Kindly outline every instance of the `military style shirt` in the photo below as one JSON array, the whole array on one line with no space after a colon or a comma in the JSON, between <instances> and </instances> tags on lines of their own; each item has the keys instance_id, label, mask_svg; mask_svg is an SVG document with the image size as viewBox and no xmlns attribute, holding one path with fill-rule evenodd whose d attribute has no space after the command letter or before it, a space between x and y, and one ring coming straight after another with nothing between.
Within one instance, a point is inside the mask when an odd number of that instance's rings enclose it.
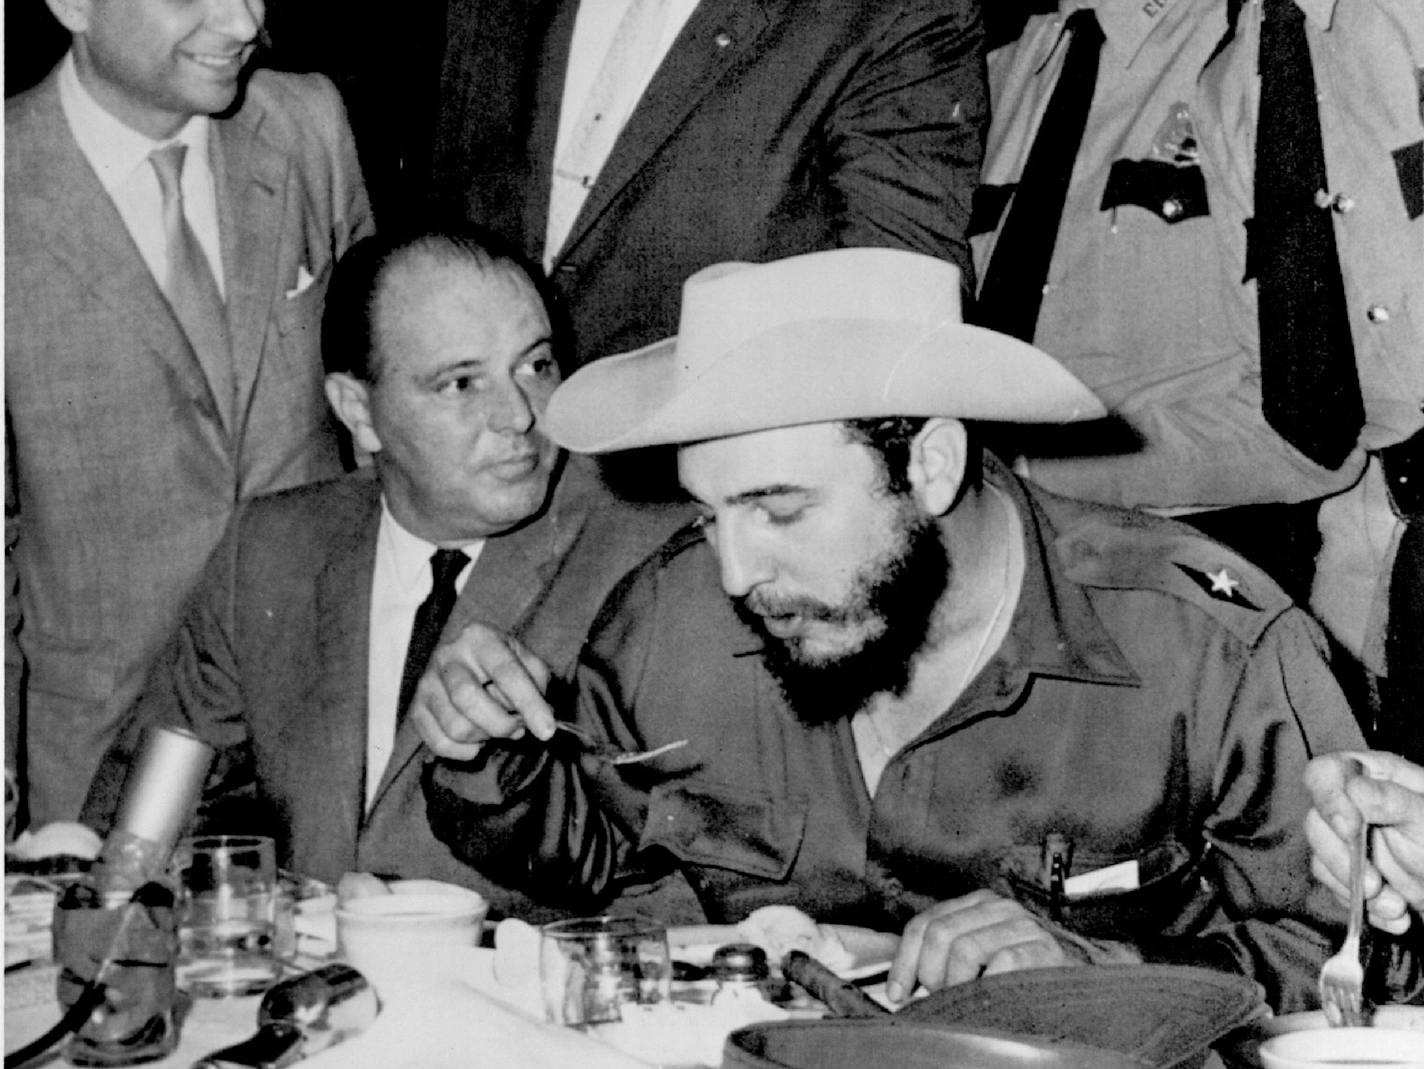
<instances>
[{"instance_id":1,"label":"military style shirt","mask_svg":"<svg viewBox=\"0 0 1424 1069\"><path fill-rule=\"evenodd\" d=\"M1058 458L1044 450L1027 458L1030 475L1055 492L1107 503L1182 511L1246 504L1309 500L1342 490L1357 479L1364 459L1360 450L1336 471L1318 467L1277 436L1261 415L1256 285L1248 267L1247 238L1252 213L1261 4L1235 0L1063 0L1060 13L1032 17L1020 37L989 55L993 120L971 230L976 266L981 278L1064 59L1063 21L1074 8L1092 7L1105 35L1091 110L1069 189L1034 342L1068 366L1127 424L1128 433L1097 444L1092 454ZM1424 425L1424 110L1424 11L1415 0L1301 0L1317 86L1329 187L1318 199L1333 221L1367 419L1359 443L1370 450L1400 441Z\"/></svg>"},{"instance_id":2,"label":"military style shirt","mask_svg":"<svg viewBox=\"0 0 1424 1069\"><path fill-rule=\"evenodd\" d=\"M612 597L587 648L570 714L627 748L688 742L648 763L615 767L581 758L562 743L491 745L471 764L435 763L426 781L432 827L459 857L570 908L600 909L625 880L681 869L713 922L734 922L765 903L793 903L817 918L895 931L927 906L986 887L1015 897L1098 961L1114 960L1124 942L1152 960L1205 962L1255 976L1279 1011L1312 1005L1316 970L1336 938L1336 905L1311 881L1302 822L1309 804L1300 777L1312 753L1360 744L1359 732L1325 663L1319 630L1265 575L1229 551L1171 521L1042 495L989 461L987 476L1011 498L1025 528L1026 572L1007 636L987 665L939 718L890 758L873 796L867 792L848 723L806 728L792 716L760 658L761 640L738 620L720 587L716 558L696 531L675 537ZM1136 871L1137 888L1074 896L1073 878L1124 862Z\"/></svg>"}]
</instances>

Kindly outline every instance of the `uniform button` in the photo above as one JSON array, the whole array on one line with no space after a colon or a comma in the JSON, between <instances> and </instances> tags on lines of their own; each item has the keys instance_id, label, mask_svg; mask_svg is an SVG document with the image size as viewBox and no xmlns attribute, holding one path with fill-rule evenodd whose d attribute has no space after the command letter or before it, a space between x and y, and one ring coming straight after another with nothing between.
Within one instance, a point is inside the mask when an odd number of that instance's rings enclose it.
<instances>
[{"instance_id":1,"label":"uniform button","mask_svg":"<svg viewBox=\"0 0 1424 1069\"><path fill-rule=\"evenodd\" d=\"M1377 324L1381 324L1387 322L1390 318L1390 312L1388 308L1381 304L1372 304L1367 308L1366 315L1370 322Z\"/></svg>"},{"instance_id":2,"label":"uniform button","mask_svg":"<svg viewBox=\"0 0 1424 1069\"><path fill-rule=\"evenodd\" d=\"M1336 212L1340 214L1346 214L1353 210L1355 203L1352 197L1342 193L1336 195L1331 199L1330 206Z\"/></svg>"},{"instance_id":3,"label":"uniform button","mask_svg":"<svg viewBox=\"0 0 1424 1069\"><path fill-rule=\"evenodd\" d=\"M719 49L725 49L732 44L732 39L730 35L724 31L717 33L714 38L714 42Z\"/></svg>"},{"instance_id":4,"label":"uniform button","mask_svg":"<svg viewBox=\"0 0 1424 1069\"><path fill-rule=\"evenodd\" d=\"M1179 217L1182 213L1184 209L1180 200L1174 197L1165 200L1161 207L1161 213L1164 218L1170 221Z\"/></svg>"}]
</instances>

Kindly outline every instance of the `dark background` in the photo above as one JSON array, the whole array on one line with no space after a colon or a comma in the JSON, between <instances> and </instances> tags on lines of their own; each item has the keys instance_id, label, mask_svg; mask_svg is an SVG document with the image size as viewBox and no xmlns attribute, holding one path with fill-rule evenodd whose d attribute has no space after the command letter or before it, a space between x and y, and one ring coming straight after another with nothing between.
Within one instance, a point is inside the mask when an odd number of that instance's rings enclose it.
<instances>
[{"instance_id":1,"label":"dark background","mask_svg":"<svg viewBox=\"0 0 1424 1069\"><path fill-rule=\"evenodd\" d=\"M266 20L269 42L258 62L278 70L323 72L335 81L345 100L378 223L421 209L429 178L448 19L451 38L459 42L471 34L506 33L539 20L541 0L268 0ZM44 0L8 0L4 3L5 95L9 96L37 83L67 50L70 35L52 18ZM982 0L990 44L1016 36L1029 10L1053 6L1052 0ZM501 77L499 71L457 72L452 76L486 84ZM446 139L462 136L456 131L444 131Z\"/></svg>"},{"instance_id":2,"label":"dark background","mask_svg":"<svg viewBox=\"0 0 1424 1069\"><path fill-rule=\"evenodd\" d=\"M409 177L426 173L434 124L445 33L446 0L269 0L266 19L269 41L261 65L289 71L323 71L337 84L346 102L378 221L399 213L405 201L404 184ZM70 36L53 18L43 0L8 0L4 3L5 39L5 93L7 97L37 83L64 53Z\"/></svg>"}]
</instances>

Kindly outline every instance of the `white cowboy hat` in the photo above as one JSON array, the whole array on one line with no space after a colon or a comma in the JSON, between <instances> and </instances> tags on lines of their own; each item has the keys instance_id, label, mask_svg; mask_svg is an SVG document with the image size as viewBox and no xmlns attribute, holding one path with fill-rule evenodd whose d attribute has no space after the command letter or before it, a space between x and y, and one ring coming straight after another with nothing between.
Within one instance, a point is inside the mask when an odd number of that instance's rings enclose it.
<instances>
[{"instance_id":1,"label":"white cowboy hat","mask_svg":"<svg viewBox=\"0 0 1424 1069\"><path fill-rule=\"evenodd\" d=\"M581 368L554 392L544 416L544 430L558 443L576 452L591 453L725 437L786 426L864 417L933 416L1029 423L1058 423L1103 417L1104 406L1081 382L1045 352L1009 336L962 323L959 270L951 264L923 254L883 248L849 248L806 254L762 265L735 263L713 265L692 275L684 285L679 334L639 350L600 360Z\"/></svg>"}]
</instances>

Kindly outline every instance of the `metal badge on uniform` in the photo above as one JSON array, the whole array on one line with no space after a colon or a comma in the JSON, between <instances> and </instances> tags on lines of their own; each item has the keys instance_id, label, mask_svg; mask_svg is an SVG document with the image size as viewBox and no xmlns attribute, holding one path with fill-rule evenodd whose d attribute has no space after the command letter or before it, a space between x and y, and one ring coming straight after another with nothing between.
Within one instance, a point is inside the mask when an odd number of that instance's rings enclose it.
<instances>
[{"instance_id":1,"label":"metal badge on uniform","mask_svg":"<svg viewBox=\"0 0 1424 1069\"><path fill-rule=\"evenodd\" d=\"M1184 102L1178 101L1169 106L1168 114L1154 136L1150 154L1151 158L1180 167L1193 167L1199 164L1199 148L1193 125L1189 106Z\"/></svg>"},{"instance_id":2,"label":"metal badge on uniform","mask_svg":"<svg viewBox=\"0 0 1424 1069\"><path fill-rule=\"evenodd\" d=\"M1203 571L1178 562L1173 562L1177 568L1213 599L1253 610L1259 610L1259 606L1248 599L1242 591L1242 579L1225 565L1210 571Z\"/></svg>"},{"instance_id":3,"label":"metal badge on uniform","mask_svg":"<svg viewBox=\"0 0 1424 1069\"><path fill-rule=\"evenodd\" d=\"M1169 224L1209 214L1205 183L1199 164L1199 147L1188 104L1179 101L1169 105L1167 115L1156 131L1147 155L1140 159L1119 159L1113 163L1100 207L1108 211L1124 205L1138 206L1152 212Z\"/></svg>"}]
</instances>

